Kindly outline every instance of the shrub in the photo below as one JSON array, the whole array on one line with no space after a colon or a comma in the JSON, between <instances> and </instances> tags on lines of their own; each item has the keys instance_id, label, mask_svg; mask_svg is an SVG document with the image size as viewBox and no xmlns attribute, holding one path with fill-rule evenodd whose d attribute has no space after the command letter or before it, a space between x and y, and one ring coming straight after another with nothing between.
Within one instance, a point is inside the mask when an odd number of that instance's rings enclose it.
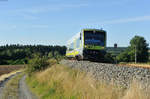
<instances>
[{"instance_id":1,"label":"shrub","mask_svg":"<svg viewBox=\"0 0 150 99\"><path fill-rule=\"evenodd\" d=\"M43 70L49 66L49 62L48 62L46 57L42 57L36 56L36 57L30 60L29 59L29 63L27 67L27 71L30 75L33 71L34 72Z\"/></svg>"},{"instance_id":2,"label":"shrub","mask_svg":"<svg viewBox=\"0 0 150 99\"><path fill-rule=\"evenodd\" d=\"M128 52L129 51L125 51L121 53L116 57L118 62L129 62L130 60L130 56Z\"/></svg>"},{"instance_id":3,"label":"shrub","mask_svg":"<svg viewBox=\"0 0 150 99\"><path fill-rule=\"evenodd\" d=\"M105 62L108 63L114 63L114 61L113 57L110 53L106 53L104 57Z\"/></svg>"},{"instance_id":4,"label":"shrub","mask_svg":"<svg viewBox=\"0 0 150 99\"><path fill-rule=\"evenodd\" d=\"M56 60L58 64L59 62L63 57L64 56L61 56L59 52L55 51L54 53L54 57Z\"/></svg>"},{"instance_id":5,"label":"shrub","mask_svg":"<svg viewBox=\"0 0 150 99\"><path fill-rule=\"evenodd\" d=\"M55 59L48 59L48 62L51 67L52 65L57 64L57 60Z\"/></svg>"},{"instance_id":6,"label":"shrub","mask_svg":"<svg viewBox=\"0 0 150 99\"><path fill-rule=\"evenodd\" d=\"M61 55L58 51L55 51L53 52L48 53L48 58L50 58L50 61L56 61L58 63L60 63L58 62L64 58L65 57Z\"/></svg>"}]
</instances>

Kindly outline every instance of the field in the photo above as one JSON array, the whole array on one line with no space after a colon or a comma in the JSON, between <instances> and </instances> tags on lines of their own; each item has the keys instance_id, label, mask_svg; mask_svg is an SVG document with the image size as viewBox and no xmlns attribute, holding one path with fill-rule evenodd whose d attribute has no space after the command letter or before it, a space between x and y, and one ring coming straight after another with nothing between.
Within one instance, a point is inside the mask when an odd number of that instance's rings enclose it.
<instances>
[{"instance_id":1,"label":"field","mask_svg":"<svg viewBox=\"0 0 150 99\"><path fill-rule=\"evenodd\" d=\"M18 70L24 67L24 65L0 65L0 76L4 74L10 73L10 72Z\"/></svg>"}]
</instances>

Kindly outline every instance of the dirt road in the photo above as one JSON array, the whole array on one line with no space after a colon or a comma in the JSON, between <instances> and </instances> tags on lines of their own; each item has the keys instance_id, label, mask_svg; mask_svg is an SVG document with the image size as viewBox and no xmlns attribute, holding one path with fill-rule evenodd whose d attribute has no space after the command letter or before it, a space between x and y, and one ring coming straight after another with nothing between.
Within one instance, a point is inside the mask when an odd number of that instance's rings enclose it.
<instances>
[{"instance_id":1,"label":"dirt road","mask_svg":"<svg viewBox=\"0 0 150 99\"><path fill-rule=\"evenodd\" d=\"M25 80L26 76L24 76L26 75L22 76L22 78L17 81L19 81L18 86L18 90L17 88L18 92L17 90L18 98L19 99L39 99L34 95L32 94L25 82ZM4 80L0 82L0 99L3 99L4 92L8 90L7 84L11 79L15 79L13 78L19 74L20 73L15 73L17 74L14 74L8 77ZM9 97L11 96L7 97L10 99L14 99L14 97Z\"/></svg>"},{"instance_id":2,"label":"dirt road","mask_svg":"<svg viewBox=\"0 0 150 99\"><path fill-rule=\"evenodd\" d=\"M26 76L25 75L20 79L19 86L19 99L37 99L36 96L31 93L26 84L25 81Z\"/></svg>"},{"instance_id":3,"label":"dirt road","mask_svg":"<svg viewBox=\"0 0 150 99\"><path fill-rule=\"evenodd\" d=\"M13 75L10 76L4 80L0 82L0 99L1 99L1 98L3 94L3 92L5 88L6 83L13 77L15 76Z\"/></svg>"}]
</instances>

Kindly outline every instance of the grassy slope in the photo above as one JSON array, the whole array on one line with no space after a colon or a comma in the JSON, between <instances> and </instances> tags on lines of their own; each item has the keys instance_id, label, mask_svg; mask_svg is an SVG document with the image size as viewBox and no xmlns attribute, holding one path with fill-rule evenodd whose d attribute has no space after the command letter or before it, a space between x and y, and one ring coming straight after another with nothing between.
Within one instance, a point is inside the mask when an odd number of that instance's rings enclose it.
<instances>
[{"instance_id":1,"label":"grassy slope","mask_svg":"<svg viewBox=\"0 0 150 99\"><path fill-rule=\"evenodd\" d=\"M113 85L114 84L110 85L103 83L96 82L90 75L79 71L80 70L74 70L61 65L55 65L42 72L38 72L27 78L26 81L28 84L31 90L35 93L41 98L39 99L149 99L150 97L146 96L145 92L141 89L140 89L138 84L136 83L138 82L134 82L130 89L126 89L126 90Z\"/></svg>"}]
</instances>

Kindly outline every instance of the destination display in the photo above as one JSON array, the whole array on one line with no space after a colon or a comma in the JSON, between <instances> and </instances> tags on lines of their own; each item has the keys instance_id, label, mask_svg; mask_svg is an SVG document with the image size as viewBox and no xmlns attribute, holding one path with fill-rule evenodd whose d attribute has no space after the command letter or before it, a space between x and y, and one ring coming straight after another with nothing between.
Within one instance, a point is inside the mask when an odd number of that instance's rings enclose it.
<instances>
[{"instance_id":1,"label":"destination display","mask_svg":"<svg viewBox=\"0 0 150 99\"><path fill-rule=\"evenodd\" d=\"M84 39L85 43L84 41L85 45L91 45L104 46L104 45L105 41L104 43L105 37L104 33L100 32L95 32L95 33L92 31L85 31L84 35Z\"/></svg>"}]
</instances>

